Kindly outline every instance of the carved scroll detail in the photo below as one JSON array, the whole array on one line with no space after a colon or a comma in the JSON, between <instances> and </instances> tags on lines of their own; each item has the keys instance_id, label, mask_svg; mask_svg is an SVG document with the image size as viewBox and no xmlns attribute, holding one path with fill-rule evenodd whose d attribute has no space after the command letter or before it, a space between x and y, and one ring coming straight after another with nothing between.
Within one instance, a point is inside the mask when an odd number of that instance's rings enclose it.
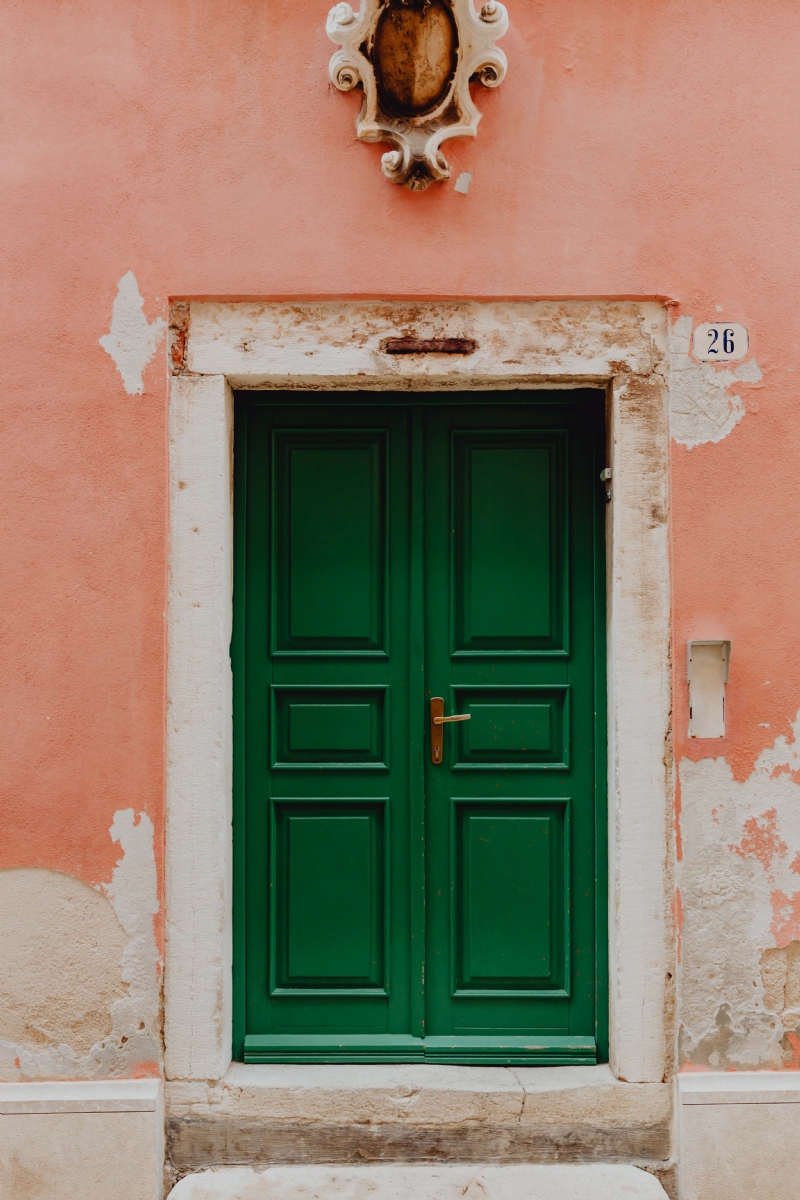
<instances>
[{"instance_id":1,"label":"carved scroll detail","mask_svg":"<svg viewBox=\"0 0 800 1200\"><path fill-rule=\"evenodd\" d=\"M486 0L478 14L471 0L361 0L361 8L355 13L348 2L337 3L329 12L326 27L329 38L340 47L330 58L329 73L332 84L341 91L363 88L363 101L356 123L357 138L366 142L387 142L391 148L381 158L383 174L392 181L418 192L451 176L441 144L452 137L475 137L481 115L470 93L470 81L496 88L503 80L508 64L504 53L494 44L508 29L507 9L499 0Z\"/></svg>"}]
</instances>

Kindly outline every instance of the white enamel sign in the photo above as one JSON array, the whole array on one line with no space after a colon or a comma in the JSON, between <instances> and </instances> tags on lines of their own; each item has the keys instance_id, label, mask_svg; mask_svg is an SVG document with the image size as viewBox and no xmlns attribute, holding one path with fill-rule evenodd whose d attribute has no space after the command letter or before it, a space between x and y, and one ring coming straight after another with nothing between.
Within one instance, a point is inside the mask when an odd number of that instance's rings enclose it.
<instances>
[{"instance_id":1,"label":"white enamel sign","mask_svg":"<svg viewBox=\"0 0 800 1200\"><path fill-rule=\"evenodd\" d=\"M695 358L702 361L717 362L737 361L743 359L748 351L748 331L743 325L731 322L702 323L693 330L693 350Z\"/></svg>"}]
</instances>

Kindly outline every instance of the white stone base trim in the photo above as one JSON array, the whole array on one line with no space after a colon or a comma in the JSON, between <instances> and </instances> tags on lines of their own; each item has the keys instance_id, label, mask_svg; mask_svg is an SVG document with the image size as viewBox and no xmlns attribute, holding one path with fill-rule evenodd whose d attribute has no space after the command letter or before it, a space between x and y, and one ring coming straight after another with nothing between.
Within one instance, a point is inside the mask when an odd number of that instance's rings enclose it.
<instances>
[{"instance_id":1,"label":"white stone base trim","mask_svg":"<svg viewBox=\"0 0 800 1200\"><path fill-rule=\"evenodd\" d=\"M157 1079L138 1080L66 1081L0 1083L0 1115L11 1114L98 1113L103 1112L156 1112L159 1108L161 1084Z\"/></svg>"},{"instance_id":2,"label":"white stone base trim","mask_svg":"<svg viewBox=\"0 0 800 1200\"><path fill-rule=\"evenodd\" d=\"M170 1192L170 1200L292 1200L302 1194L333 1200L361 1200L369 1194L377 1200L485 1200L666 1200L666 1194L657 1179L641 1170L627 1165L519 1165L497 1166L453 1165L391 1165L345 1167L323 1166L272 1167L260 1172L247 1168L225 1168L187 1176Z\"/></svg>"},{"instance_id":3,"label":"white stone base trim","mask_svg":"<svg viewBox=\"0 0 800 1200\"><path fill-rule=\"evenodd\" d=\"M800 1161L796 1153L800 1138L800 1072L701 1072L678 1075L681 1182L681 1200L796 1200L800 1193Z\"/></svg>"},{"instance_id":4,"label":"white stone base trim","mask_svg":"<svg viewBox=\"0 0 800 1200\"><path fill-rule=\"evenodd\" d=\"M164 1135L163 1094L160 1079L90 1081L0 1083L0 1196L15 1200L46 1198L62 1200L160 1200L163 1190Z\"/></svg>"},{"instance_id":5,"label":"white stone base trim","mask_svg":"<svg viewBox=\"0 0 800 1200\"><path fill-rule=\"evenodd\" d=\"M713 1104L747 1104L800 1103L800 1071L774 1072L749 1072L690 1073L678 1075L678 1089L682 1105Z\"/></svg>"}]
</instances>

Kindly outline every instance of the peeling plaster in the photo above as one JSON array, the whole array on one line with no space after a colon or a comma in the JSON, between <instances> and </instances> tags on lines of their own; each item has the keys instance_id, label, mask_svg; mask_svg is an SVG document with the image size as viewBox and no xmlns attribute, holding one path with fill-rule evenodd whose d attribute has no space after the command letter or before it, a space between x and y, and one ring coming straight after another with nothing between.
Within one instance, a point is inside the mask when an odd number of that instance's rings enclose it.
<instances>
[{"instance_id":1,"label":"peeling plaster","mask_svg":"<svg viewBox=\"0 0 800 1200\"><path fill-rule=\"evenodd\" d=\"M153 823L146 813L140 813L136 823L133 809L116 811L110 831L112 840L119 843L123 853L114 870L111 883L106 890L122 926L130 939L123 955L123 978L129 986L128 996L113 1008L114 1027L130 1039L144 1032L151 1038L159 1015L159 982L161 963L155 936L153 918L159 911ZM158 1045L150 1039L142 1048L142 1059L159 1059Z\"/></svg>"},{"instance_id":2,"label":"peeling plaster","mask_svg":"<svg viewBox=\"0 0 800 1200\"><path fill-rule=\"evenodd\" d=\"M797 1067L800 1036L800 881L797 870L800 839L800 716L798 712L791 739L782 736L761 753L749 778L737 782L725 758L680 761L683 860L678 869L683 904L680 1025L682 1062L713 1069Z\"/></svg>"},{"instance_id":3,"label":"peeling plaster","mask_svg":"<svg viewBox=\"0 0 800 1200\"><path fill-rule=\"evenodd\" d=\"M763 374L755 359L749 359L732 370L695 360L689 353L694 318L684 314L671 327L669 342L670 379L670 433L672 438L690 449L701 444L719 442L728 435L745 414L746 408L741 396L729 393L728 389L737 383L755 384L761 381Z\"/></svg>"},{"instance_id":4,"label":"peeling plaster","mask_svg":"<svg viewBox=\"0 0 800 1200\"><path fill-rule=\"evenodd\" d=\"M111 1005L128 990L122 976L122 957L127 938L107 898L73 875L37 867L15 867L0 873L0 1039L37 1051L64 1040L78 1055L88 1053L94 1044L112 1033Z\"/></svg>"},{"instance_id":5,"label":"peeling plaster","mask_svg":"<svg viewBox=\"0 0 800 1200\"><path fill-rule=\"evenodd\" d=\"M761 957L761 978L764 989L764 1002L766 1007L781 1015L782 1023L797 1026L800 1022L800 941L793 940L787 946L765 950Z\"/></svg>"},{"instance_id":6,"label":"peeling plaster","mask_svg":"<svg viewBox=\"0 0 800 1200\"><path fill-rule=\"evenodd\" d=\"M128 271L119 281L117 294L113 303L110 332L99 339L99 343L114 361L120 373L126 391L131 395L143 393L143 372L153 357L166 331L166 322L160 316L149 324L143 310L144 300L140 293L137 281L132 271Z\"/></svg>"},{"instance_id":7,"label":"peeling plaster","mask_svg":"<svg viewBox=\"0 0 800 1200\"><path fill-rule=\"evenodd\" d=\"M96 889L113 909L112 923L126 935L119 940L95 937L95 951L102 956L114 951L119 983L113 999L107 986L99 992L100 998L109 997L104 1034L86 1050L78 1037L52 1036L48 1044L34 1048L29 1037L19 1043L0 1037L0 1079L83 1078L149 1074L157 1072L160 1059L159 990L161 964L152 919L159 909L152 820L143 812L136 822L133 808L116 812L110 830L112 841L119 843L122 853L108 885ZM68 881L68 887L81 889L80 881L63 873L40 870L43 879ZM56 995L63 984L58 965L46 960L54 978L43 981ZM57 923L63 895L63 886L51 903L52 919ZM92 977L84 972L84 989L91 989ZM5 973L13 969L6 962Z\"/></svg>"}]
</instances>

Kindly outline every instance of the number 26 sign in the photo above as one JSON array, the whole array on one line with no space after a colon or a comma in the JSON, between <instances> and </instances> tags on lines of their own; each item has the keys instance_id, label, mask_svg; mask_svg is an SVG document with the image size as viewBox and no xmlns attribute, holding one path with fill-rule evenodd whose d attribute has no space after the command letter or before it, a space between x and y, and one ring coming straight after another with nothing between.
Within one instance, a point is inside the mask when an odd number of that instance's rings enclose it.
<instances>
[{"instance_id":1,"label":"number 26 sign","mask_svg":"<svg viewBox=\"0 0 800 1200\"><path fill-rule=\"evenodd\" d=\"M748 351L748 331L742 324L715 322L701 324L695 327L693 334L693 347L694 357L702 361L717 362L737 361L744 358Z\"/></svg>"}]
</instances>

